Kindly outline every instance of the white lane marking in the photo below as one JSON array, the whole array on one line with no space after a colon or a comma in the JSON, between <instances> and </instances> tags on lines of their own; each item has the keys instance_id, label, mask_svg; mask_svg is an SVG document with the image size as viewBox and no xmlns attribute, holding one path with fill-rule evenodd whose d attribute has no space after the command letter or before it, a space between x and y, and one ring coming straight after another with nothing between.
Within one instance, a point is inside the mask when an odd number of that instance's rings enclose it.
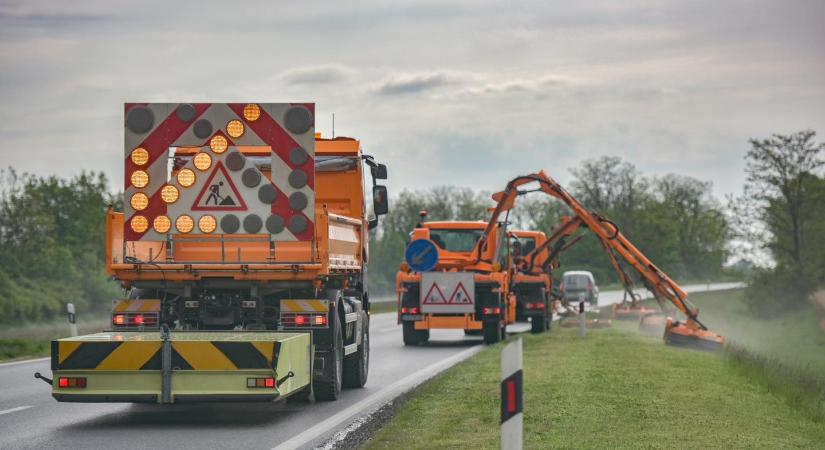
<instances>
[{"instance_id":1,"label":"white lane marking","mask_svg":"<svg viewBox=\"0 0 825 450\"><path fill-rule=\"evenodd\" d=\"M0 363L0 367L6 367L23 364L33 363L46 361L50 359L50 357L45 357L41 358L31 359L9 362L3 363Z\"/></svg>"},{"instance_id":2,"label":"white lane marking","mask_svg":"<svg viewBox=\"0 0 825 450\"><path fill-rule=\"evenodd\" d=\"M324 437L327 433L353 416L366 414L372 411L367 409L380 403L388 401L433 377L444 370L467 358L474 355L482 350L485 346L477 345L422 369L380 390L374 394L345 409L273 448L273 450L282 450L299 448L317 439Z\"/></svg>"},{"instance_id":3,"label":"white lane marking","mask_svg":"<svg viewBox=\"0 0 825 450\"><path fill-rule=\"evenodd\" d=\"M0 411L0 415L3 415L21 411L28 409L33 407L33 405L28 405L24 406L21 406L5 410Z\"/></svg>"}]
</instances>

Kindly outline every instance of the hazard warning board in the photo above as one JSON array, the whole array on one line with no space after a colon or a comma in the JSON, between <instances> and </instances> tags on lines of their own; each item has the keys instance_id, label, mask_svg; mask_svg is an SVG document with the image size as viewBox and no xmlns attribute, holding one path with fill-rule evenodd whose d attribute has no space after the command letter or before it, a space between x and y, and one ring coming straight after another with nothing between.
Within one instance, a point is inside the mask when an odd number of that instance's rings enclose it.
<instances>
[{"instance_id":1,"label":"hazard warning board","mask_svg":"<svg viewBox=\"0 0 825 450\"><path fill-rule=\"evenodd\" d=\"M474 278L472 273L424 272L422 276L421 289L421 307L422 313L474 313Z\"/></svg>"}]
</instances>

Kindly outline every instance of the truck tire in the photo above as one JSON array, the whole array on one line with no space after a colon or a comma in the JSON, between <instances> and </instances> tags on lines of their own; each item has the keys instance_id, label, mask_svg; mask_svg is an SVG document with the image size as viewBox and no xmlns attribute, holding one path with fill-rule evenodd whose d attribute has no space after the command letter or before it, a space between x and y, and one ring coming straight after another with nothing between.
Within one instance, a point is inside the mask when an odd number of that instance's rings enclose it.
<instances>
[{"instance_id":1,"label":"truck tire","mask_svg":"<svg viewBox=\"0 0 825 450\"><path fill-rule=\"evenodd\" d=\"M531 317L531 333L536 334L546 331L547 327L547 319L545 315L540 317Z\"/></svg>"},{"instance_id":2,"label":"truck tire","mask_svg":"<svg viewBox=\"0 0 825 450\"><path fill-rule=\"evenodd\" d=\"M502 333L503 329L500 322L484 322L483 325L483 332L484 340L483 338L485 344L494 344L502 340Z\"/></svg>"},{"instance_id":3,"label":"truck tire","mask_svg":"<svg viewBox=\"0 0 825 450\"><path fill-rule=\"evenodd\" d=\"M422 345L426 343L429 339L429 330L415 330L414 326L414 322L403 322L403 340L405 345L409 346Z\"/></svg>"},{"instance_id":4,"label":"truck tire","mask_svg":"<svg viewBox=\"0 0 825 450\"><path fill-rule=\"evenodd\" d=\"M333 311L333 346L332 350L333 356L332 360L333 364L325 368L327 380L313 380L313 390L316 401L335 401L340 395L342 386L343 372L343 343L342 328L339 315L337 311Z\"/></svg>"},{"instance_id":5,"label":"truck tire","mask_svg":"<svg viewBox=\"0 0 825 450\"><path fill-rule=\"evenodd\" d=\"M366 314L364 315L365 324L363 328L362 339L361 343L355 353L345 357L343 371L343 387L348 388L362 388L367 381L369 369L369 323Z\"/></svg>"}]
</instances>

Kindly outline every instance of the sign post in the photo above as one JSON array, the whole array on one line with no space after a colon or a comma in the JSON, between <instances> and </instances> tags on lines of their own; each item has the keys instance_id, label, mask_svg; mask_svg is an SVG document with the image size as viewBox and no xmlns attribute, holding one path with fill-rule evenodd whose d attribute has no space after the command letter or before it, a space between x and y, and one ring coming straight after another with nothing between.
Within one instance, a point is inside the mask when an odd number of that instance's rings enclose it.
<instances>
[{"instance_id":1,"label":"sign post","mask_svg":"<svg viewBox=\"0 0 825 450\"><path fill-rule=\"evenodd\" d=\"M522 339L519 338L502 349L501 364L501 448L505 450L521 450L523 446L523 382L522 359Z\"/></svg>"},{"instance_id":2,"label":"sign post","mask_svg":"<svg viewBox=\"0 0 825 450\"><path fill-rule=\"evenodd\" d=\"M70 336L74 337L78 336L78 331L76 322L76 318L75 307L73 303L68 303L67 308L68 318L70 330Z\"/></svg>"}]
</instances>

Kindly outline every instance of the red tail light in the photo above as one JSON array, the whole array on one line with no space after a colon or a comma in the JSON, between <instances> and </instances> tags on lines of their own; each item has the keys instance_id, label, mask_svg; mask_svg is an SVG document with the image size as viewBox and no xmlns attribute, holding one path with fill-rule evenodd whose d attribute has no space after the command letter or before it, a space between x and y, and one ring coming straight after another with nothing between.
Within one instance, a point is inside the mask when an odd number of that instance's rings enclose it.
<instances>
[{"instance_id":1,"label":"red tail light","mask_svg":"<svg viewBox=\"0 0 825 450\"><path fill-rule=\"evenodd\" d=\"M401 310L401 314L405 314L409 313L409 308L406 307L402 307Z\"/></svg>"},{"instance_id":2,"label":"red tail light","mask_svg":"<svg viewBox=\"0 0 825 450\"><path fill-rule=\"evenodd\" d=\"M247 378L247 388L275 388L275 379L271 377L266 378Z\"/></svg>"},{"instance_id":3,"label":"red tail light","mask_svg":"<svg viewBox=\"0 0 825 450\"><path fill-rule=\"evenodd\" d=\"M134 324L137 325L143 325L144 323L144 316L142 315L138 315L134 317Z\"/></svg>"},{"instance_id":4,"label":"red tail light","mask_svg":"<svg viewBox=\"0 0 825 450\"><path fill-rule=\"evenodd\" d=\"M484 309L483 307L483 314L486 315L496 315L501 313L501 308L499 307L492 307L494 308L489 307L485 307Z\"/></svg>"},{"instance_id":5,"label":"red tail light","mask_svg":"<svg viewBox=\"0 0 825 450\"><path fill-rule=\"evenodd\" d=\"M58 386L61 388L85 388L87 384L85 377L58 377Z\"/></svg>"},{"instance_id":6,"label":"red tail light","mask_svg":"<svg viewBox=\"0 0 825 450\"><path fill-rule=\"evenodd\" d=\"M413 314L419 314L420 311L418 307L413 307L411 308L410 309L410 313Z\"/></svg>"},{"instance_id":7,"label":"red tail light","mask_svg":"<svg viewBox=\"0 0 825 450\"><path fill-rule=\"evenodd\" d=\"M295 325L300 326L305 325L307 321L307 317L303 315L296 315L295 318Z\"/></svg>"}]
</instances>

